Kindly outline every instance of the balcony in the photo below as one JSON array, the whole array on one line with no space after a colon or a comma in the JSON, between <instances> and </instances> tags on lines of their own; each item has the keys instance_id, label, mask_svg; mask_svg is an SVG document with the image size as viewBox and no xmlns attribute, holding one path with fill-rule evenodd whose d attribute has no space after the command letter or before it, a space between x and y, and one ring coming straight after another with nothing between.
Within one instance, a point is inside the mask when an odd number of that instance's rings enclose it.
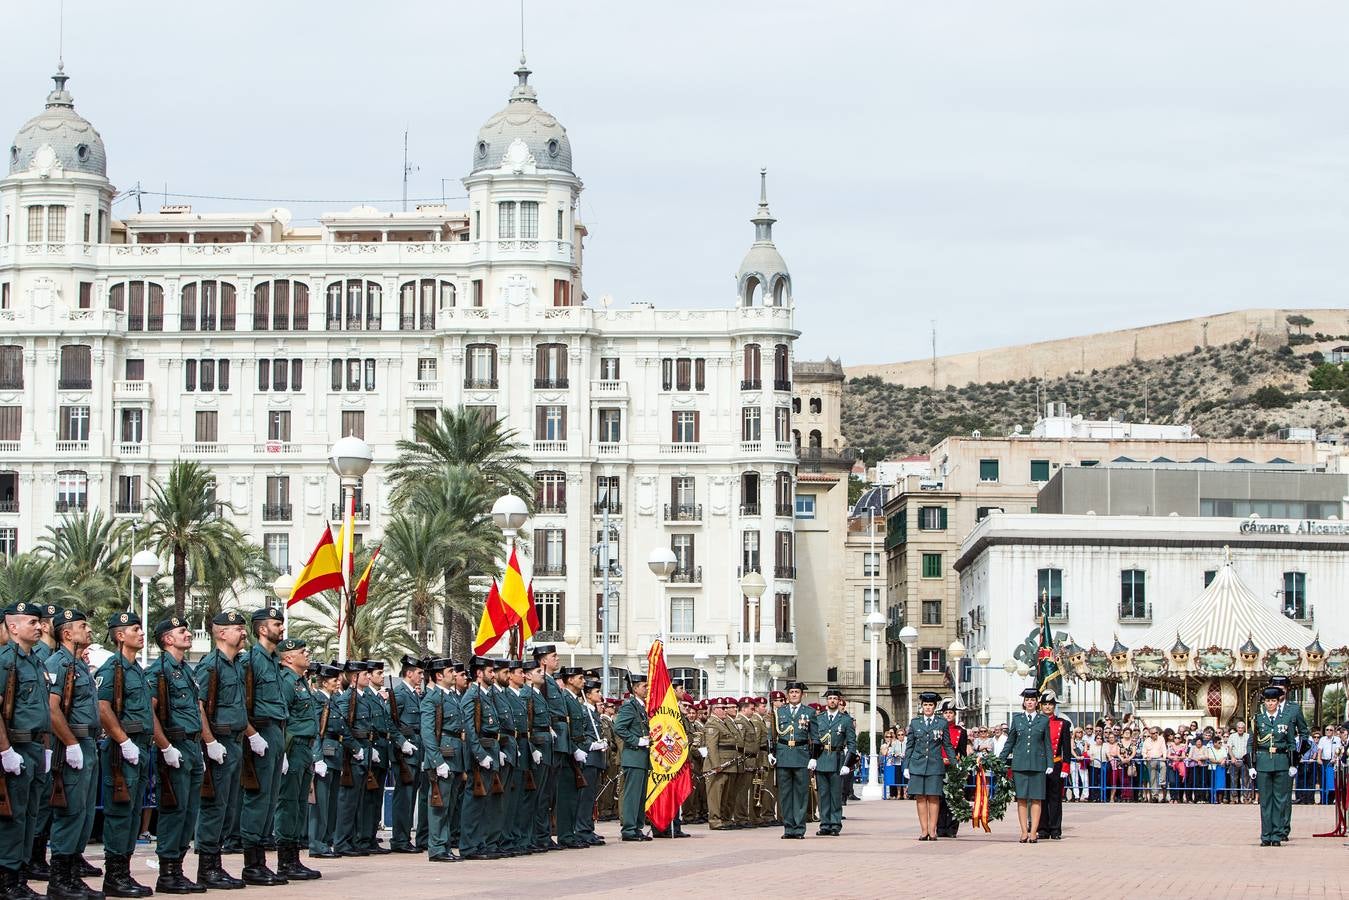
<instances>
[{"instance_id":1,"label":"balcony","mask_svg":"<svg viewBox=\"0 0 1349 900\"><path fill-rule=\"evenodd\" d=\"M762 380L759 378L754 378L750 379L742 379L740 386L740 390L760 390L762 387Z\"/></svg>"},{"instance_id":2,"label":"balcony","mask_svg":"<svg viewBox=\"0 0 1349 900\"><path fill-rule=\"evenodd\" d=\"M534 378L534 385L535 389L565 389L569 387L569 379L565 377L554 377L550 378Z\"/></svg>"},{"instance_id":3,"label":"balcony","mask_svg":"<svg viewBox=\"0 0 1349 900\"><path fill-rule=\"evenodd\" d=\"M287 503L283 504L264 504L262 507L262 517L264 522L283 522L292 520L292 504Z\"/></svg>"},{"instance_id":4,"label":"balcony","mask_svg":"<svg viewBox=\"0 0 1349 900\"><path fill-rule=\"evenodd\" d=\"M62 514L87 511L88 505L87 497L79 497L72 499L56 499L54 506L55 513Z\"/></svg>"},{"instance_id":5,"label":"balcony","mask_svg":"<svg viewBox=\"0 0 1349 900\"><path fill-rule=\"evenodd\" d=\"M441 386L439 380L418 380L411 383L410 389L412 396L438 396L441 392Z\"/></svg>"},{"instance_id":6,"label":"balcony","mask_svg":"<svg viewBox=\"0 0 1349 900\"><path fill-rule=\"evenodd\" d=\"M1056 603L1050 603L1047 617L1049 622L1055 624L1062 624L1067 622L1069 618L1069 606L1068 601L1060 601ZM1039 601L1034 601L1032 612L1032 620L1038 622L1043 612L1043 604Z\"/></svg>"},{"instance_id":7,"label":"balcony","mask_svg":"<svg viewBox=\"0 0 1349 900\"><path fill-rule=\"evenodd\" d=\"M619 380L591 380L591 395L608 399L618 399L628 396L627 383Z\"/></svg>"},{"instance_id":8,"label":"balcony","mask_svg":"<svg viewBox=\"0 0 1349 900\"><path fill-rule=\"evenodd\" d=\"M149 381L132 381L120 380L114 381L113 388L114 399L139 400L149 400L151 395Z\"/></svg>"},{"instance_id":9,"label":"balcony","mask_svg":"<svg viewBox=\"0 0 1349 900\"><path fill-rule=\"evenodd\" d=\"M220 455L226 452L227 445L216 442L197 442L193 443L185 444L180 445L180 455L187 456L207 456Z\"/></svg>"},{"instance_id":10,"label":"balcony","mask_svg":"<svg viewBox=\"0 0 1349 900\"><path fill-rule=\"evenodd\" d=\"M899 642L901 640L900 633L904 627L902 623L892 623L885 626L884 637L885 641L889 643Z\"/></svg>"},{"instance_id":11,"label":"balcony","mask_svg":"<svg viewBox=\"0 0 1349 900\"><path fill-rule=\"evenodd\" d=\"M793 518L795 514L794 506L791 504L782 504L780 503L775 505L775 516L782 518Z\"/></svg>"},{"instance_id":12,"label":"balcony","mask_svg":"<svg viewBox=\"0 0 1349 900\"><path fill-rule=\"evenodd\" d=\"M775 379L773 383L773 388L775 391L790 392L792 388L792 384L790 380Z\"/></svg>"},{"instance_id":13,"label":"balcony","mask_svg":"<svg viewBox=\"0 0 1349 900\"><path fill-rule=\"evenodd\" d=\"M623 455L624 451L624 445L620 442L601 441L594 444L595 451L597 456L614 457Z\"/></svg>"},{"instance_id":14,"label":"balcony","mask_svg":"<svg viewBox=\"0 0 1349 900\"><path fill-rule=\"evenodd\" d=\"M620 643L621 639L621 632L614 630L608 631L608 643L611 645ZM594 633L594 645L599 646L604 645L606 636L603 630L597 629Z\"/></svg>"},{"instance_id":15,"label":"balcony","mask_svg":"<svg viewBox=\"0 0 1349 900\"><path fill-rule=\"evenodd\" d=\"M1149 601L1145 603L1123 603L1119 608L1118 622L1122 624L1152 624L1152 605Z\"/></svg>"},{"instance_id":16,"label":"balcony","mask_svg":"<svg viewBox=\"0 0 1349 900\"><path fill-rule=\"evenodd\" d=\"M1291 606L1285 607L1282 611L1285 616L1300 624L1307 625L1311 625L1315 623L1314 610L1314 605L1307 604L1301 608L1297 606Z\"/></svg>"},{"instance_id":17,"label":"balcony","mask_svg":"<svg viewBox=\"0 0 1349 900\"><path fill-rule=\"evenodd\" d=\"M696 632L671 632L666 637L666 643L673 645L712 645L718 643L718 638L704 633Z\"/></svg>"},{"instance_id":18,"label":"balcony","mask_svg":"<svg viewBox=\"0 0 1349 900\"><path fill-rule=\"evenodd\" d=\"M77 453L88 452L90 445L89 440L58 440L55 444L56 453Z\"/></svg>"},{"instance_id":19,"label":"balcony","mask_svg":"<svg viewBox=\"0 0 1349 900\"><path fill-rule=\"evenodd\" d=\"M559 563L551 563L543 562L535 566L532 575L542 577L560 577L566 575L566 566L565 562Z\"/></svg>"},{"instance_id":20,"label":"balcony","mask_svg":"<svg viewBox=\"0 0 1349 900\"><path fill-rule=\"evenodd\" d=\"M780 579L795 579L797 574L797 568L793 566L776 565L774 569L775 578Z\"/></svg>"},{"instance_id":21,"label":"balcony","mask_svg":"<svg viewBox=\"0 0 1349 900\"><path fill-rule=\"evenodd\" d=\"M266 442L254 445L254 453L274 455L294 455L302 452L302 445L280 440L270 440Z\"/></svg>"},{"instance_id":22,"label":"balcony","mask_svg":"<svg viewBox=\"0 0 1349 900\"><path fill-rule=\"evenodd\" d=\"M834 470L850 470L857 461L857 451L852 448L845 448L838 450L831 450L817 447L797 448L796 453L798 461L798 466L805 471L816 472Z\"/></svg>"},{"instance_id":23,"label":"balcony","mask_svg":"<svg viewBox=\"0 0 1349 900\"><path fill-rule=\"evenodd\" d=\"M146 444L138 442L122 442L117 445L117 455L120 457L142 457L147 455L146 450Z\"/></svg>"},{"instance_id":24,"label":"balcony","mask_svg":"<svg viewBox=\"0 0 1349 900\"><path fill-rule=\"evenodd\" d=\"M905 685L906 681L903 671L897 669L889 671L888 683L890 687L901 687Z\"/></svg>"},{"instance_id":25,"label":"balcony","mask_svg":"<svg viewBox=\"0 0 1349 900\"><path fill-rule=\"evenodd\" d=\"M568 440L537 440L532 443L533 452L538 454L551 453L567 453L568 445Z\"/></svg>"},{"instance_id":26,"label":"balcony","mask_svg":"<svg viewBox=\"0 0 1349 900\"><path fill-rule=\"evenodd\" d=\"M561 499L555 499L536 503L536 514L565 514L567 509L566 501Z\"/></svg>"},{"instance_id":27,"label":"balcony","mask_svg":"<svg viewBox=\"0 0 1349 900\"><path fill-rule=\"evenodd\" d=\"M20 511L19 501L15 500L7 500L5 501L0 501L0 514L14 514Z\"/></svg>"},{"instance_id":28,"label":"balcony","mask_svg":"<svg viewBox=\"0 0 1349 900\"><path fill-rule=\"evenodd\" d=\"M5 441L0 441L0 453L18 453L21 449L21 442L17 440L7 440Z\"/></svg>"},{"instance_id":29,"label":"balcony","mask_svg":"<svg viewBox=\"0 0 1349 900\"><path fill-rule=\"evenodd\" d=\"M688 442L679 443L661 444L659 448L659 455L664 456L675 456L706 455L706 446L700 443Z\"/></svg>"},{"instance_id":30,"label":"balcony","mask_svg":"<svg viewBox=\"0 0 1349 900\"><path fill-rule=\"evenodd\" d=\"M668 522L701 522L703 518L702 504L664 504L664 520Z\"/></svg>"},{"instance_id":31,"label":"balcony","mask_svg":"<svg viewBox=\"0 0 1349 900\"><path fill-rule=\"evenodd\" d=\"M751 454L756 455L761 453L763 446L761 441L740 441L740 454Z\"/></svg>"},{"instance_id":32,"label":"balcony","mask_svg":"<svg viewBox=\"0 0 1349 900\"><path fill-rule=\"evenodd\" d=\"M16 377L0 377L0 390L13 391L23 390L24 385L22 376Z\"/></svg>"},{"instance_id":33,"label":"balcony","mask_svg":"<svg viewBox=\"0 0 1349 900\"><path fill-rule=\"evenodd\" d=\"M692 566L691 567L677 568L670 574L669 581L672 584L685 584L690 585L702 583L702 566Z\"/></svg>"},{"instance_id":34,"label":"balcony","mask_svg":"<svg viewBox=\"0 0 1349 900\"><path fill-rule=\"evenodd\" d=\"M761 508L758 502L741 504L739 508L739 513L741 517L759 516L761 513Z\"/></svg>"},{"instance_id":35,"label":"balcony","mask_svg":"<svg viewBox=\"0 0 1349 900\"><path fill-rule=\"evenodd\" d=\"M463 385L465 389L481 390L498 389L498 379L494 378L480 378L466 377Z\"/></svg>"},{"instance_id":36,"label":"balcony","mask_svg":"<svg viewBox=\"0 0 1349 900\"><path fill-rule=\"evenodd\" d=\"M354 521L359 522L369 522L370 518L370 503L356 503L354 511ZM339 503L335 503L331 505L331 521L336 522L343 521L344 517L345 504Z\"/></svg>"},{"instance_id":37,"label":"balcony","mask_svg":"<svg viewBox=\"0 0 1349 900\"><path fill-rule=\"evenodd\" d=\"M622 578L622 568L617 562L612 562L607 566L608 576L612 579ZM604 577L606 567L598 564L592 566L592 575L595 579ZM614 546L616 552L616 543Z\"/></svg>"},{"instance_id":38,"label":"balcony","mask_svg":"<svg viewBox=\"0 0 1349 900\"><path fill-rule=\"evenodd\" d=\"M114 505L114 513L117 515L140 515L143 511L143 502L139 500L119 499Z\"/></svg>"},{"instance_id":39,"label":"balcony","mask_svg":"<svg viewBox=\"0 0 1349 900\"><path fill-rule=\"evenodd\" d=\"M58 389L63 390L88 390L92 388L92 379L88 377L63 377L58 379Z\"/></svg>"}]
</instances>

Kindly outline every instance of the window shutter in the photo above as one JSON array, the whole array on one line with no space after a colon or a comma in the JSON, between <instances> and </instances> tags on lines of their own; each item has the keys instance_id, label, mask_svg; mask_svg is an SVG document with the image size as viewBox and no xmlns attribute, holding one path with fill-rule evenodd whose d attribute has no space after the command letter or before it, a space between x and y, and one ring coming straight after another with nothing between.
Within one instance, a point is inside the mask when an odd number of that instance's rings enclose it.
<instances>
[{"instance_id":1,"label":"window shutter","mask_svg":"<svg viewBox=\"0 0 1349 900\"><path fill-rule=\"evenodd\" d=\"M948 510L944 507L940 507L938 515L938 528L944 530L948 528Z\"/></svg>"},{"instance_id":2,"label":"window shutter","mask_svg":"<svg viewBox=\"0 0 1349 900\"><path fill-rule=\"evenodd\" d=\"M536 566L546 564L545 550L546 544L546 530L539 529L534 532L534 560Z\"/></svg>"},{"instance_id":3,"label":"window shutter","mask_svg":"<svg viewBox=\"0 0 1349 900\"><path fill-rule=\"evenodd\" d=\"M234 286L223 282L220 286L220 331L234 331L236 327L236 292Z\"/></svg>"},{"instance_id":4,"label":"window shutter","mask_svg":"<svg viewBox=\"0 0 1349 900\"><path fill-rule=\"evenodd\" d=\"M147 330L152 331L161 331L163 326L163 289L160 285L151 283L149 287Z\"/></svg>"},{"instance_id":5,"label":"window shutter","mask_svg":"<svg viewBox=\"0 0 1349 900\"><path fill-rule=\"evenodd\" d=\"M694 390L701 391L705 389L705 359L701 358L697 358L694 362L695 367L694 376Z\"/></svg>"},{"instance_id":6,"label":"window shutter","mask_svg":"<svg viewBox=\"0 0 1349 900\"><path fill-rule=\"evenodd\" d=\"M196 329L196 311L197 307L196 300L197 284L190 284L183 287L181 291L180 314L180 329L184 331L191 331Z\"/></svg>"},{"instance_id":7,"label":"window shutter","mask_svg":"<svg viewBox=\"0 0 1349 900\"><path fill-rule=\"evenodd\" d=\"M308 307L309 291L308 286L300 282L292 282L293 312L291 326L293 330L307 330L309 311Z\"/></svg>"},{"instance_id":8,"label":"window shutter","mask_svg":"<svg viewBox=\"0 0 1349 900\"><path fill-rule=\"evenodd\" d=\"M303 359L296 358L291 360L291 389L298 392L302 390Z\"/></svg>"},{"instance_id":9,"label":"window shutter","mask_svg":"<svg viewBox=\"0 0 1349 900\"><path fill-rule=\"evenodd\" d=\"M227 358L218 362L218 389L223 392L229 391L230 362Z\"/></svg>"},{"instance_id":10,"label":"window shutter","mask_svg":"<svg viewBox=\"0 0 1349 900\"><path fill-rule=\"evenodd\" d=\"M535 372L535 376L536 380L541 381L547 377L547 365L548 361L549 345L536 345L535 358L536 363Z\"/></svg>"},{"instance_id":11,"label":"window shutter","mask_svg":"<svg viewBox=\"0 0 1349 900\"><path fill-rule=\"evenodd\" d=\"M561 415L560 420L560 431L559 440L567 440L567 408L564 406L560 408Z\"/></svg>"},{"instance_id":12,"label":"window shutter","mask_svg":"<svg viewBox=\"0 0 1349 900\"><path fill-rule=\"evenodd\" d=\"M254 295L253 331L267 330L269 322L269 303L270 283L264 282L255 286Z\"/></svg>"},{"instance_id":13,"label":"window shutter","mask_svg":"<svg viewBox=\"0 0 1349 900\"><path fill-rule=\"evenodd\" d=\"M564 381L568 378L568 354L566 345L556 345L553 350L557 355L557 370L558 378Z\"/></svg>"},{"instance_id":14,"label":"window shutter","mask_svg":"<svg viewBox=\"0 0 1349 900\"><path fill-rule=\"evenodd\" d=\"M264 392L269 391L270 381L270 374L271 364L267 359L258 360L257 366L258 372L258 390Z\"/></svg>"},{"instance_id":15,"label":"window shutter","mask_svg":"<svg viewBox=\"0 0 1349 900\"><path fill-rule=\"evenodd\" d=\"M546 407L542 406L536 406L535 439L540 441L546 430Z\"/></svg>"},{"instance_id":16,"label":"window shutter","mask_svg":"<svg viewBox=\"0 0 1349 900\"><path fill-rule=\"evenodd\" d=\"M191 392L196 390L197 372L197 360L189 359L184 362L185 380L185 390Z\"/></svg>"},{"instance_id":17,"label":"window shutter","mask_svg":"<svg viewBox=\"0 0 1349 900\"><path fill-rule=\"evenodd\" d=\"M678 412L671 412L671 443L678 442Z\"/></svg>"},{"instance_id":18,"label":"window shutter","mask_svg":"<svg viewBox=\"0 0 1349 900\"><path fill-rule=\"evenodd\" d=\"M693 443L700 443L700 411L693 411Z\"/></svg>"}]
</instances>

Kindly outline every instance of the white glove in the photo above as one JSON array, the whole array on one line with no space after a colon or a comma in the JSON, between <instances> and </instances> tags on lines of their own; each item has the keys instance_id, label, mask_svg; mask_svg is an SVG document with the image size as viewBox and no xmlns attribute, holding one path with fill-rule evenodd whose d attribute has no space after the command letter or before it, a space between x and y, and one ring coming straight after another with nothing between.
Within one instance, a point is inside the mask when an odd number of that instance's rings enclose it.
<instances>
[{"instance_id":1,"label":"white glove","mask_svg":"<svg viewBox=\"0 0 1349 900\"><path fill-rule=\"evenodd\" d=\"M910 779L910 772L908 768L903 769L903 776L906 781Z\"/></svg>"},{"instance_id":2,"label":"white glove","mask_svg":"<svg viewBox=\"0 0 1349 900\"><path fill-rule=\"evenodd\" d=\"M20 774L23 760L21 755L11 748L0 752L0 765L6 773L13 775Z\"/></svg>"},{"instance_id":3,"label":"white glove","mask_svg":"<svg viewBox=\"0 0 1349 900\"><path fill-rule=\"evenodd\" d=\"M1257 773L1255 769L1249 769L1249 775L1252 780L1256 779Z\"/></svg>"},{"instance_id":4,"label":"white glove","mask_svg":"<svg viewBox=\"0 0 1349 900\"><path fill-rule=\"evenodd\" d=\"M353 753L353 759L358 762L363 762L365 758L364 752L364 748L359 748L354 755Z\"/></svg>"},{"instance_id":5,"label":"white glove","mask_svg":"<svg viewBox=\"0 0 1349 900\"><path fill-rule=\"evenodd\" d=\"M402 753L406 756L412 756L415 754L416 750L415 746L409 741L405 740L400 748Z\"/></svg>"},{"instance_id":6,"label":"white glove","mask_svg":"<svg viewBox=\"0 0 1349 900\"><path fill-rule=\"evenodd\" d=\"M592 751L602 751L606 749L607 743L601 740L602 741L597 741L591 742L589 749Z\"/></svg>"},{"instance_id":7,"label":"white glove","mask_svg":"<svg viewBox=\"0 0 1349 900\"><path fill-rule=\"evenodd\" d=\"M1053 774L1054 770L1053 766L1051 766L1046 769L1046 775L1049 775Z\"/></svg>"},{"instance_id":8,"label":"white glove","mask_svg":"<svg viewBox=\"0 0 1349 900\"><path fill-rule=\"evenodd\" d=\"M586 761L587 755L585 751L580 749L578 749L573 752L573 758L577 761L583 763Z\"/></svg>"},{"instance_id":9,"label":"white glove","mask_svg":"<svg viewBox=\"0 0 1349 900\"><path fill-rule=\"evenodd\" d=\"M288 774L289 765L288 764L288 759L284 754L282 758L281 769L281 774L284 775Z\"/></svg>"},{"instance_id":10,"label":"white glove","mask_svg":"<svg viewBox=\"0 0 1349 900\"><path fill-rule=\"evenodd\" d=\"M707 747L699 747L698 751L701 757L705 759L709 756L709 751Z\"/></svg>"},{"instance_id":11,"label":"white glove","mask_svg":"<svg viewBox=\"0 0 1349 900\"><path fill-rule=\"evenodd\" d=\"M381 760L380 756L377 749L373 748L371 750L371 759L373 764L379 764Z\"/></svg>"},{"instance_id":12,"label":"white glove","mask_svg":"<svg viewBox=\"0 0 1349 900\"><path fill-rule=\"evenodd\" d=\"M504 766L506 763L506 754L502 751L499 755L499 759L500 765Z\"/></svg>"},{"instance_id":13,"label":"white glove","mask_svg":"<svg viewBox=\"0 0 1349 900\"><path fill-rule=\"evenodd\" d=\"M326 778L328 771L326 761L320 759L314 763L313 770L315 775L320 778Z\"/></svg>"},{"instance_id":14,"label":"white glove","mask_svg":"<svg viewBox=\"0 0 1349 900\"><path fill-rule=\"evenodd\" d=\"M119 744L122 756L124 760L133 765L138 765L140 757L139 747L129 738Z\"/></svg>"},{"instance_id":15,"label":"white glove","mask_svg":"<svg viewBox=\"0 0 1349 900\"><path fill-rule=\"evenodd\" d=\"M846 766L842 766L839 770L840 776L844 776L849 775L851 771L850 767Z\"/></svg>"},{"instance_id":16,"label":"white glove","mask_svg":"<svg viewBox=\"0 0 1349 900\"><path fill-rule=\"evenodd\" d=\"M447 763L442 763L436 767L435 772L436 776L441 779L449 779L449 767Z\"/></svg>"},{"instance_id":17,"label":"white glove","mask_svg":"<svg viewBox=\"0 0 1349 900\"><path fill-rule=\"evenodd\" d=\"M265 739L255 733L248 736L248 740L249 746L252 752L259 756L265 755L268 749L268 745Z\"/></svg>"},{"instance_id":18,"label":"white glove","mask_svg":"<svg viewBox=\"0 0 1349 900\"><path fill-rule=\"evenodd\" d=\"M1290 767L1288 771L1289 771L1289 775L1295 777L1298 771L1297 767Z\"/></svg>"},{"instance_id":19,"label":"white glove","mask_svg":"<svg viewBox=\"0 0 1349 900\"><path fill-rule=\"evenodd\" d=\"M48 749L44 749L44 767L43 772L48 774L51 770L51 766L53 753Z\"/></svg>"},{"instance_id":20,"label":"white glove","mask_svg":"<svg viewBox=\"0 0 1349 900\"><path fill-rule=\"evenodd\" d=\"M226 757L226 750L220 742L215 739L205 744L205 751L208 758L217 764L224 764Z\"/></svg>"},{"instance_id":21,"label":"white glove","mask_svg":"<svg viewBox=\"0 0 1349 900\"><path fill-rule=\"evenodd\" d=\"M646 747L650 744L649 737L644 736L639 739L638 744L639 747Z\"/></svg>"},{"instance_id":22,"label":"white glove","mask_svg":"<svg viewBox=\"0 0 1349 900\"><path fill-rule=\"evenodd\" d=\"M484 756L479 762L480 766L485 769L491 769L491 760L490 756Z\"/></svg>"},{"instance_id":23,"label":"white glove","mask_svg":"<svg viewBox=\"0 0 1349 900\"><path fill-rule=\"evenodd\" d=\"M768 754L768 758L770 765L776 765L776 759L775 754ZM699 749L705 749L704 747Z\"/></svg>"},{"instance_id":24,"label":"white glove","mask_svg":"<svg viewBox=\"0 0 1349 900\"><path fill-rule=\"evenodd\" d=\"M807 769L812 772L816 770L817 766L817 759L810 759L807 765Z\"/></svg>"},{"instance_id":25,"label":"white glove","mask_svg":"<svg viewBox=\"0 0 1349 900\"><path fill-rule=\"evenodd\" d=\"M541 763L542 757L541 751L535 749L531 751L531 756L533 763L537 765L537 764Z\"/></svg>"},{"instance_id":26,"label":"white glove","mask_svg":"<svg viewBox=\"0 0 1349 900\"><path fill-rule=\"evenodd\" d=\"M65 760L66 766L72 769L79 770L83 768L84 761L81 745L77 742L76 744L65 746Z\"/></svg>"},{"instance_id":27,"label":"white glove","mask_svg":"<svg viewBox=\"0 0 1349 900\"><path fill-rule=\"evenodd\" d=\"M159 752L165 764L170 767L175 769L180 767L182 759L181 751L171 745Z\"/></svg>"}]
</instances>

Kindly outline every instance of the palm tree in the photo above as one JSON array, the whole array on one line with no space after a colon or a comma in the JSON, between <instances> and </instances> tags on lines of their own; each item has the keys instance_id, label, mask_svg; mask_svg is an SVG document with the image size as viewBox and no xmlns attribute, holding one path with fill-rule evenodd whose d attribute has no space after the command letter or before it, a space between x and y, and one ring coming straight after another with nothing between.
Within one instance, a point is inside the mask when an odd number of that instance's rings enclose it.
<instances>
[{"instance_id":1,"label":"palm tree","mask_svg":"<svg viewBox=\"0 0 1349 900\"><path fill-rule=\"evenodd\" d=\"M446 467L470 466L492 490L492 500L504 493L514 493L532 505L535 486L528 470L529 459L520 452L516 432L497 420L491 420L476 411L461 406L455 409L441 408L438 419L416 423L413 440L403 439L397 442L398 458L389 466L387 478L393 488L392 501L396 507L407 501L410 496L434 481Z\"/></svg>"},{"instance_id":2,"label":"palm tree","mask_svg":"<svg viewBox=\"0 0 1349 900\"><path fill-rule=\"evenodd\" d=\"M242 536L238 529L220 517L221 510L230 509L229 504L215 500L215 476L199 463L179 461L170 470L167 485L154 480L150 486L151 496L145 507L149 541L161 556L170 558L175 615L184 616L190 577L199 582L209 566L222 566L241 575L245 568Z\"/></svg>"},{"instance_id":3,"label":"palm tree","mask_svg":"<svg viewBox=\"0 0 1349 900\"><path fill-rule=\"evenodd\" d=\"M56 574L67 590L66 604L76 606L98 621L127 607L129 592L129 562L131 550L127 537L129 528L125 521L105 516L101 509L66 514L57 525L48 527L47 533L39 540L39 551L54 560Z\"/></svg>"},{"instance_id":4,"label":"palm tree","mask_svg":"<svg viewBox=\"0 0 1349 900\"><path fill-rule=\"evenodd\" d=\"M376 580L372 577L369 597L366 604L358 608L352 624L350 654L352 658L370 658L394 661L404 653L420 653L421 649L414 635L408 631L407 607L389 582ZM314 658L336 658L339 639L337 621L340 607L337 591L325 591L293 607L288 632L292 636L306 641ZM358 568L362 568L369 558L364 550L358 557Z\"/></svg>"},{"instance_id":5,"label":"palm tree","mask_svg":"<svg viewBox=\"0 0 1349 900\"><path fill-rule=\"evenodd\" d=\"M225 559L209 558L197 577L193 578L189 588L190 602L190 618L194 621L206 622L226 608L239 608L242 593L249 590L260 590L266 595L270 594L272 583L279 573L262 547L247 541L243 534L231 523L226 523L230 529L235 529L239 542L237 554Z\"/></svg>"},{"instance_id":6,"label":"palm tree","mask_svg":"<svg viewBox=\"0 0 1349 900\"><path fill-rule=\"evenodd\" d=\"M19 600L41 603L60 603L67 598L67 591L60 577L56 563L44 554L30 552L0 560L0 597L6 605Z\"/></svg>"}]
</instances>

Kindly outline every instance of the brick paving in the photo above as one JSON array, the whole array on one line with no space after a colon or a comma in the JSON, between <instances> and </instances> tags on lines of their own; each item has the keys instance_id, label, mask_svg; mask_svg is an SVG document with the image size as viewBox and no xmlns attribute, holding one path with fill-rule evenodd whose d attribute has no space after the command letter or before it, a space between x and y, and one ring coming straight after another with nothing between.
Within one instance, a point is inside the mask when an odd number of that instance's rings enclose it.
<instances>
[{"instance_id":1,"label":"brick paving","mask_svg":"<svg viewBox=\"0 0 1349 900\"><path fill-rule=\"evenodd\" d=\"M1011 895L1055 899L1072 893L1093 898L1203 898L1338 897L1349 893L1349 880L1343 877L1349 854L1341 839L1310 837L1333 826L1333 809L1317 806L1294 806L1292 842L1276 849L1259 847L1258 812L1254 806L1176 806L1072 804L1065 807L1065 840L1020 846L1014 821L994 822L992 834L974 834L964 825L959 839L920 844L912 805L901 800L849 805L842 838L816 837L812 826L805 841L781 841L777 828L711 833L704 827L691 827L692 839L635 844L618 842L617 823L602 823L599 830L611 842L605 847L490 862L428 863L423 856L394 855L362 859L319 861L323 880L273 889L249 888L247 894L265 894L275 900L309 900L356 897L413 900L462 896L604 897L714 897L723 889L733 897L888 898ZM132 869L142 881L154 878L142 846ZM1044 874L1046 885L1038 888L1026 883L1026 866ZM226 856L226 867L237 876L242 857ZM784 856L791 858L790 874L783 873ZM189 858L188 875L195 874L195 858Z\"/></svg>"}]
</instances>

